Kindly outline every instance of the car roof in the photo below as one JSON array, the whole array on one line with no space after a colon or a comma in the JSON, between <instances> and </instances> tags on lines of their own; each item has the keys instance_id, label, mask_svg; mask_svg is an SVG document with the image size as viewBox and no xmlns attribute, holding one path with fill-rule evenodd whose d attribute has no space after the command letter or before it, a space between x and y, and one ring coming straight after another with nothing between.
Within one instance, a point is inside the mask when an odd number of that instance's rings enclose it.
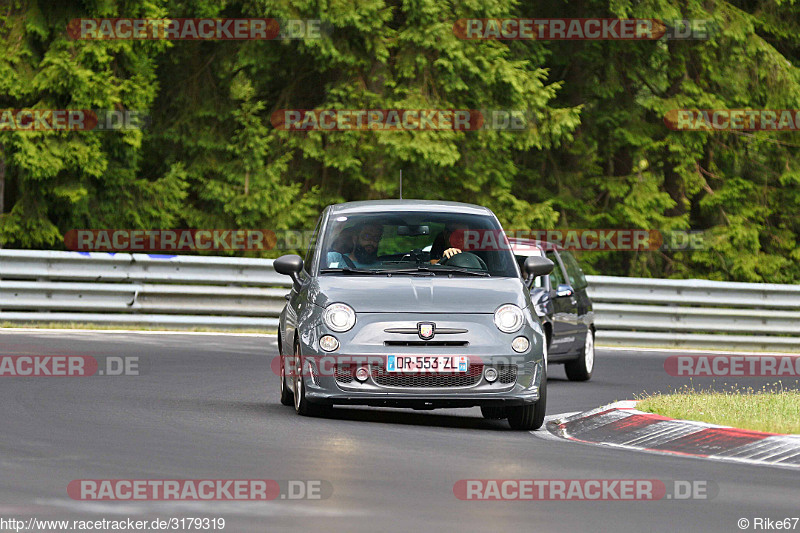
<instances>
[{"instance_id":1,"label":"car roof","mask_svg":"<svg viewBox=\"0 0 800 533\"><path fill-rule=\"evenodd\" d=\"M546 241L527 239L513 238L509 238L509 243L512 248L512 252L515 247L529 246L527 247L536 246L546 251L562 251L562 248L550 242Z\"/></svg>"},{"instance_id":2,"label":"car roof","mask_svg":"<svg viewBox=\"0 0 800 533\"><path fill-rule=\"evenodd\" d=\"M330 214L351 214L377 212L408 211L416 211L420 212L433 211L449 213L459 213L485 215L493 216L492 211L485 207L473 204L447 201L427 200L404 200L394 199L392 200L378 200L347 202L330 206Z\"/></svg>"}]
</instances>

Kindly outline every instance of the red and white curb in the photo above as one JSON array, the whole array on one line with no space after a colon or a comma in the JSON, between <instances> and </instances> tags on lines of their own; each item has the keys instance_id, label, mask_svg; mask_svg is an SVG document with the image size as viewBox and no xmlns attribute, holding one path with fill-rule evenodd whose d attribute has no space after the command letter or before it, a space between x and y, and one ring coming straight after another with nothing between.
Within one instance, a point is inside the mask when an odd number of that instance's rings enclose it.
<instances>
[{"instance_id":1,"label":"red and white curb","mask_svg":"<svg viewBox=\"0 0 800 533\"><path fill-rule=\"evenodd\" d=\"M800 468L800 436L768 433L733 428L692 421L678 420L636 410L636 401L623 401L604 406L591 411L554 418L547 423L547 429L556 436L575 441L649 452L687 456L742 463L794 468Z\"/></svg>"}]
</instances>

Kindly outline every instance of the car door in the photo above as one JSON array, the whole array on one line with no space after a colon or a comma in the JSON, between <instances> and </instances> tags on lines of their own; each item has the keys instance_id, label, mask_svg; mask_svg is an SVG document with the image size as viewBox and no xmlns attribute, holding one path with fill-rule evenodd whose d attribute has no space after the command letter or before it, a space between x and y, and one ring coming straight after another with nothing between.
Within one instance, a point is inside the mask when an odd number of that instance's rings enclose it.
<instances>
[{"instance_id":1,"label":"car door","mask_svg":"<svg viewBox=\"0 0 800 533\"><path fill-rule=\"evenodd\" d=\"M546 255L554 264L554 268L550 275L550 296L553 312L553 338L549 353L554 355L572 353L578 340L579 333L578 318L578 302L573 290L564 290L569 283L565 268L558 252L549 250Z\"/></svg>"},{"instance_id":2,"label":"car door","mask_svg":"<svg viewBox=\"0 0 800 533\"><path fill-rule=\"evenodd\" d=\"M569 251L561 251L559 254L564 265L569 283L572 287L574 291L574 295L577 302L577 322L578 336L575 349L579 350L583 348L583 343L585 339L585 335L593 321L593 313L590 299L587 291L588 283L583 272L574 256Z\"/></svg>"}]
</instances>

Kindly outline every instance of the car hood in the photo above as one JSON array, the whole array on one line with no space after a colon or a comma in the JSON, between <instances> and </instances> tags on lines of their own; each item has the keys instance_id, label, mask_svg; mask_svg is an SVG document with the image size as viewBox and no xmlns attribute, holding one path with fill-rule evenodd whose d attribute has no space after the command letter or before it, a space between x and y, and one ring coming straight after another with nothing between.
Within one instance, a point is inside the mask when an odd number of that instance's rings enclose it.
<instances>
[{"instance_id":1,"label":"car hood","mask_svg":"<svg viewBox=\"0 0 800 533\"><path fill-rule=\"evenodd\" d=\"M493 313L500 305L512 303L524 308L528 305L522 280L515 278L496 278L425 276L346 276L324 275L315 279L308 292L310 298L314 304L324 307L334 302L348 303L357 313L383 312L446 313Z\"/></svg>"}]
</instances>

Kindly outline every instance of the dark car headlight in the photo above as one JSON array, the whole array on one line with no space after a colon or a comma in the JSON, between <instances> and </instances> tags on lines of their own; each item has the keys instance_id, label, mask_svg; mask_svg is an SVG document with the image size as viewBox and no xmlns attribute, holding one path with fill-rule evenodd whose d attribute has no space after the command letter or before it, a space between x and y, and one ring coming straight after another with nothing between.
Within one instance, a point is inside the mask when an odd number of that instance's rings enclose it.
<instances>
[{"instance_id":1,"label":"dark car headlight","mask_svg":"<svg viewBox=\"0 0 800 533\"><path fill-rule=\"evenodd\" d=\"M349 306L342 303L334 303L327 307L323 315L323 319L326 326L331 330L335 332L345 332L349 330L355 325L356 319L356 312Z\"/></svg>"}]
</instances>

